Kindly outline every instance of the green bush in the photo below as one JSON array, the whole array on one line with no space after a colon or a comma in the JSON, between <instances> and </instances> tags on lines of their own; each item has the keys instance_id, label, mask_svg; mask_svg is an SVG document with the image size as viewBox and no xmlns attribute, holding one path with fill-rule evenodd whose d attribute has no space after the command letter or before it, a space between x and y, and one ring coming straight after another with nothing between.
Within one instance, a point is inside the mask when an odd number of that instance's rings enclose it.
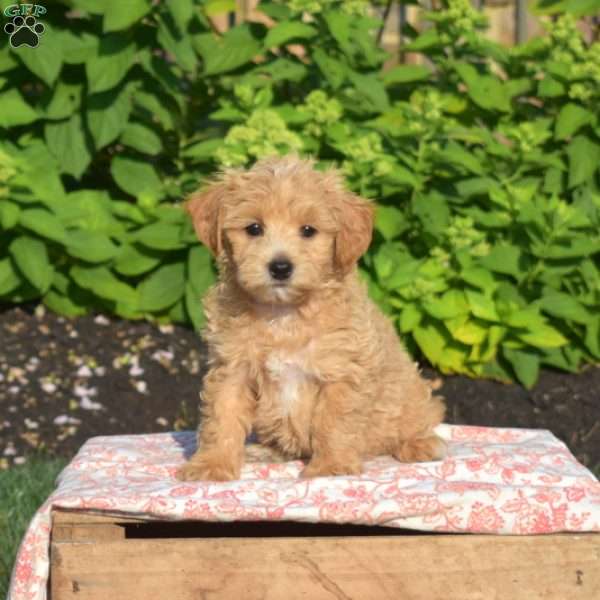
<instances>
[{"instance_id":1,"label":"green bush","mask_svg":"<svg viewBox=\"0 0 600 600\"><path fill-rule=\"evenodd\" d=\"M600 44L585 45L572 16L564 15L549 25L548 36L509 50L480 35L486 20L465 0L448 0L446 9L426 14L432 25L420 33L408 28L409 50L427 57L423 64L381 69L386 55L375 43L379 21L367 15L368 3L362 1L300 0L261 3L261 9L277 23L271 28L255 23L238 25L222 36L212 32L208 16L232 3L218 1L114 2L72 1L62 10L53 5L44 17L47 28L40 49L0 49L0 130L4 134L0 159L0 302L19 302L40 298L52 309L72 316L99 309L128 318L149 317L203 325L198 298L215 278L208 252L198 244L178 202L218 167L250 165L256 158L275 153L297 152L317 157L320 166L339 165L353 190L378 201L375 239L361 267L372 295L395 321L411 351L419 349L439 370L534 383L541 364L576 371L582 363L600 360L600 193L597 182L600 159Z\"/></svg>"}]
</instances>

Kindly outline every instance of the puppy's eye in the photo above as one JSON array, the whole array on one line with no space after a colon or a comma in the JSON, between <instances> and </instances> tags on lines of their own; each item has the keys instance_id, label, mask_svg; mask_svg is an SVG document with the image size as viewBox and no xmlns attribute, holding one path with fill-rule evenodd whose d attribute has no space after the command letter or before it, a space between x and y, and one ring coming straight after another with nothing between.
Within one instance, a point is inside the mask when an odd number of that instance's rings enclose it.
<instances>
[{"instance_id":1,"label":"puppy's eye","mask_svg":"<svg viewBox=\"0 0 600 600\"><path fill-rule=\"evenodd\" d=\"M253 223L249 225L245 228L245 229L248 234L249 235L254 237L259 236L263 234L263 227L258 223Z\"/></svg>"},{"instance_id":2,"label":"puppy's eye","mask_svg":"<svg viewBox=\"0 0 600 600\"><path fill-rule=\"evenodd\" d=\"M307 225L305 225L300 228L300 232L302 236L302 237L307 238L313 237L317 232L317 231L314 227Z\"/></svg>"}]
</instances>

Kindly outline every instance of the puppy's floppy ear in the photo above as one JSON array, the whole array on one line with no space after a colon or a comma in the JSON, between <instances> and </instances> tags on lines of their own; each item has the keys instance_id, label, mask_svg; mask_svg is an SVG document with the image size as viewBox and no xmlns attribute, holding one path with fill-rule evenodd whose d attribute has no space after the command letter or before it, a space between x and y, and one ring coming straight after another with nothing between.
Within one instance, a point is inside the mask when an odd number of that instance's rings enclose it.
<instances>
[{"instance_id":1,"label":"puppy's floppy ear","mask_svg":"<svg viewBox=\"0 0 600 600\"><path fill-rule=\"evenodd\" d=\"M225 183L218 181L211 184L206 188L193 193L188 199L186 203L185 208L192 218L193 225L197 235L200 240L214 255L218 255L221 251L222 246L221 235L221 228L223 213L222 203L226 190Z\"/></svg>"},{"instance_id":2,"label":"puppy's floppy ear","mask_svg":"<svg viewBox=\"0 0 600 600\"><path fill-rule=\"evenodd\" d=\"M348 273L352 267L367 250L371 242L374 217L374 206L367 200L349 192L343 192L339 197L339 219L341 228L335 239L335 263L343 273Z\"/></svg>"}]
</instances>

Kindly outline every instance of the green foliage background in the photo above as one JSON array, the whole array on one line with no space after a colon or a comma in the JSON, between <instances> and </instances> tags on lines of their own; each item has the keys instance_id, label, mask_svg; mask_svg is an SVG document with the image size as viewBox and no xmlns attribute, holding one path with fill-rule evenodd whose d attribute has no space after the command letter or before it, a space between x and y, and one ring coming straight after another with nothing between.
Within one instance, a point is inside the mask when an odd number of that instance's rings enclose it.
<instances>
[{"instance_id":1,"label":"green foliage background","mask_svg":"<svg viewBox=\"0 0 600 600\"><path fill-rule=\"evenodd\" d=\"M408 28L409 50L426 56L425 63L382 70L386 55L375 42L380 22L368 15L366 1L306 0L261 3L261 9L277 23L271 28L255 23L238 25L222 35L213 32L208 16L233 8L224 0L109 1L75 0L52 3L43 19L46 29L38 48L10 48L7 35L0 42L0 303L17 303L40 299L51 309L73 317L96 309L130 319L149 318L203 325L199 298L216 277L209 253L197 242L180 201L219 167L251 164L257 157L293 151L316 157L320 166L339 165L352 189L379 202L374 242L361 267L373 297L395 321L407 344L444 372L518 380L530 387L543 364L575 372L584 363L600 360L600 121L600 43L585 44L574 18L600 9L600 1L542 2L538 9L558 14L546 36L509 50L483 37L484 19L467 0L447 0L446 9L427 14L431 25L421 33ZM304 48L300 58L289 44Z\"/></svg>"}]
</instances>

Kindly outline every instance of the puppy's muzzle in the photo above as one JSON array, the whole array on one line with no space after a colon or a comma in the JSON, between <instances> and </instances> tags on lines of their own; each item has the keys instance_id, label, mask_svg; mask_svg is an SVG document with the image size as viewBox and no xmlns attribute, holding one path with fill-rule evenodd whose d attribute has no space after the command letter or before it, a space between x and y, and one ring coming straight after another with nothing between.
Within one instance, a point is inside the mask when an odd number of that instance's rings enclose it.
<instances>
[{"instance_id":1,"label":"puppy's muzzle","mask_svg":"<svg viewBox=\"0 0 600 600\"><path fill-rule=\"evenodd\" d=\"M290 278L294 268L292 263L286 258L282 257L277 257L271 261L268 265L268 269L270 274L272 278L278 281L284 281Z\"/></svg>"}]
</instances>

